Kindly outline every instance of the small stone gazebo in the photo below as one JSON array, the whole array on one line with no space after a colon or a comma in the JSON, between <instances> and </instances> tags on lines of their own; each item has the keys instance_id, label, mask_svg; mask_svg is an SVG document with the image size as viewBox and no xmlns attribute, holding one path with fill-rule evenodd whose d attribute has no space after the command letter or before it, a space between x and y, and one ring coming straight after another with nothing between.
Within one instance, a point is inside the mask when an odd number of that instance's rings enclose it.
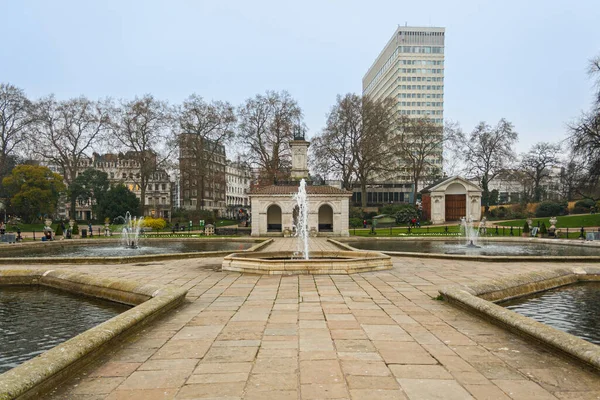
<instances>
[{"instance_id":1,"label":"small stone gazebo","mask_svg":"<svg viewBox=\"0 0 600 400\"><path fill-rule=\"evenodd\" d=\"M422 218L425 220L431 220L433 224L438 224L451 221L459 221L463 216L469 220L478 222L481 218L481 197L482 189L464 178L458 176L454 176L443 180L421 190L422 196L422 205L423 213Z\"/></svg>"},{"instance_id":2,"label":"small stone gazebo","mask_svg":"<svg viewBox=\"0 0 600 400\"><path fill-rule=\"evenodd\" d=\"M308 178L307 152L309 145L302 133L296 135L290 143L292 155L292 163L291 178L294 180L283 185L273 185L254 189L249 193L252 213L252 236L288 236L294 234L294 227L298 214L297 202L292 198L298 191L300 180ZM324 185L315 186L307 185L308 226L309 234L313 236L349 236L349 203L352 193L335 187Z\"/></svg>"},{"instance_id":3,"label":"small stone gazebo","mask_svg":"<svg viewBox=\"0 0 600 400\"><path fill-rule=\"evenodd\" d=\"M286 236L293 233L293 227L298 214L297 204L292 196L298 192L298 185L288 185L282 186L274 185L257 189L250 194L252 209L252 236ZM308 228L310 234L322 236L349 236L348 222L349 218L349 200L352 194L346 191L330 186L316 186L306 185L308 202Z\"/></svg>"}]
</instances>

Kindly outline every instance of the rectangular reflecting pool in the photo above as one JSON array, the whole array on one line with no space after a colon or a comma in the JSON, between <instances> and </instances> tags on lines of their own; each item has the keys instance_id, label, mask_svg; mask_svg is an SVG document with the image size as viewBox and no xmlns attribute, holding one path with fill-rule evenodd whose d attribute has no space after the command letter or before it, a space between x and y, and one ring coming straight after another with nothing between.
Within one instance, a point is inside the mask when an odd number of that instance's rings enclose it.
<instances>
[{"instance_id":1,"label":"rectangular reflecting pool","mask_svg":"<svg viewBox=\"0 0 600 400\"><path fill-rule=\"evenodd\" d=\"M0 285L0 373L4 372L105 321L131 308L122 304L89 297L75 295L70 293L42 286L6 286Z\"/></svg>"},{"instance_id":2,"label":"rectangular reflecting pool","mask_svg":"<svg viewBox=\"0 0 600 400\"><path fill-rule=\"evenodd\" d=\"M557 288L499 303L499 305L553 327L581 338L595 344L600 345L600 282L583 282Z\"/></svg>"},{"instance_id":3,"label":"rectangular reflecting pool","mask_svg":"<svg viewBox=\"0 0 600 400\"><path fill-rule=\"evenodd\" d=\"M355 248L365 250L407 252L447 254L457 255L510 256L600 256L600 247L589 247L572 245L524 242L520 243L508 242L480 241L477 248L468 248L463 240L452 240L444 241L430 240L372 240L350 241L344 242Z\"/></svg>"},{"instance_id":4,"label":"rectangular reflecting pool","mask_svg":"<svg viewBox=\"0 0 600 400\"><path fill-rule=\"evenodd\" d=\"M0 253L0 257L118 257L163 254L190 253L216 251L242 251L257 244L253 242L229 240L196 240L174 241L154 239L141 240L138 248L126 248L123 244L114 242L103 243L102 239L85 243L50 243L44 246L35 246L23 247L15 246L8 248L4 247Z\"/></svg>"}]
</instances>

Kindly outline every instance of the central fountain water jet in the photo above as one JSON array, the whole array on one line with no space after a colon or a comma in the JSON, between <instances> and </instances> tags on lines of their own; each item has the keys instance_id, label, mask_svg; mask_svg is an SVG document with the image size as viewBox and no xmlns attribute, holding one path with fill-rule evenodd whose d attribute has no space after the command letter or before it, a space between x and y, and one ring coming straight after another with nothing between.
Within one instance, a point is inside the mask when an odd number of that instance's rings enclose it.
<instances>
[{"instance_id":1,"label":"central fountain water jet","mask_svg":"<svg viewBox=\"0 0 600 400\"><path fill-rule=\"evenodd\" d=\"M128 210L124 217L119 216L118 219L122 219L124 223L123 228L121 234L121 241L125 246L126 248L130 248L134 249L138 247L140 233L143 226L144 218L142 217L138 218L136 217L132 217L130 212Z\"/></svg>"},{"instance_id":2,"label":"central fountain water jet","mask_svg":"<svg viewBox=\"0 0 600 400\"><path fill-rule=\"evenodd\" d=\"M305 260L309 259L309 251L308 238L309 234L308 229L308 205L305 179L301 179L298 191L294 196L294 200L296 200L298 208L298 215L295 226L295 235L298 239L298 249L297 253Z\"/></svg>"}]
</instances>

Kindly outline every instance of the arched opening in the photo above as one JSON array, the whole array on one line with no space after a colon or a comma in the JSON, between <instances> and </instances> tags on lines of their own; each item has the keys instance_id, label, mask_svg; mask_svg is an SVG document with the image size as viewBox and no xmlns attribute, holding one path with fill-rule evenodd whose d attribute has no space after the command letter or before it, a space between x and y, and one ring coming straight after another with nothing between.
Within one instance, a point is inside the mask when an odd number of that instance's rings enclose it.
<instances>
[{"instance_id":1,"label":"arched opening","mask_svg":"<svg viewBox=\"0 0 600 400\"><path fill-rule=\"evenodd\" d=\"M318 232L333 232L333 210L331 206L327 204L323 204L319 209L318 216Z\"/></svg>"},{"instance_id":2,"label":"arched opening","mask_svg":"<svg viewBox=\"0 0 600 400\"><path fill-rule=\"evenodd\" d=\"M282 213L281 209L278 205L272 204L267 210L267 232L282 232Z\"/></svg>"},{"instance_id":3,"label":"arched opening","mask_svg":"<svg viewBox=\"0 0 600 400\"><path fill-rule=\"evenodd\" d=\"M462 217L467 215L466 202L466 188L462 184L458 183L453 183L447 187L445 193L445 221L458 221Z\"/></svg>"}]
</instances>

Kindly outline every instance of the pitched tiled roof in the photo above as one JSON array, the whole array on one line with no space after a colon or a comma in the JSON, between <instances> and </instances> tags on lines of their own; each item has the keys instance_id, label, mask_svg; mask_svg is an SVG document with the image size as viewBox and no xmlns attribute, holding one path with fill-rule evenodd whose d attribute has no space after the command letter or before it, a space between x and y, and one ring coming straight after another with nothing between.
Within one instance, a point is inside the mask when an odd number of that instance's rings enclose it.
<instances>
[{"instance_id":1,"label":"pitched tiled roof","mask_svg":"<svg viewBox=\"0 0 600 400\"><path fill-rule=\"evenodd\" d=\"M298 186L288 185L277 186L276 185L253 189L250 193L250 195L292 195L298 192ZM306 186L307 194L320 195L318 194L327 195L351 195L351 192L346 191L335 187L324 185L314 186Z\"/></svg>"},{"instance_id":2,"label":"pitched tiled roof","mask_svg":"<svg viewBox=\"0 0 600 400\"><path fill-rule=\"evenodd\" d=\"M421 191L419 192L424 194L429 193L438 187L446 183L454 180L459 181L466 184L471 186L472 187L477 187L477 185L464 178L457 175L451 177L445 178L434 183L420 190Z\"/></svg>"}]
</instances>

